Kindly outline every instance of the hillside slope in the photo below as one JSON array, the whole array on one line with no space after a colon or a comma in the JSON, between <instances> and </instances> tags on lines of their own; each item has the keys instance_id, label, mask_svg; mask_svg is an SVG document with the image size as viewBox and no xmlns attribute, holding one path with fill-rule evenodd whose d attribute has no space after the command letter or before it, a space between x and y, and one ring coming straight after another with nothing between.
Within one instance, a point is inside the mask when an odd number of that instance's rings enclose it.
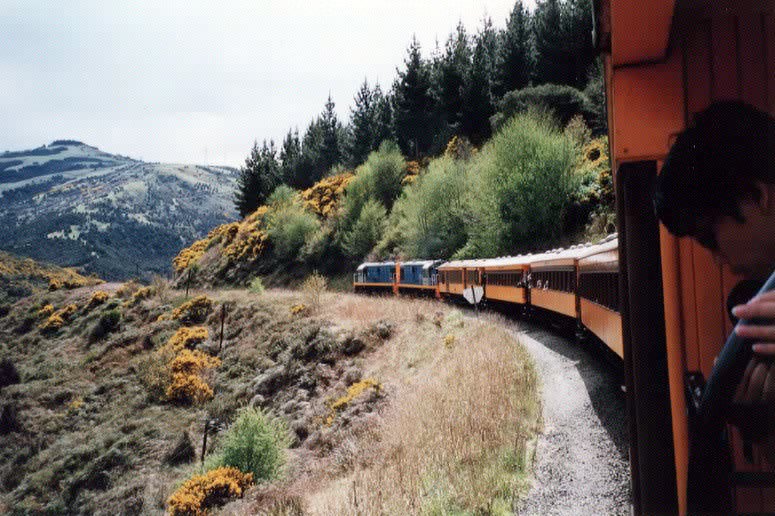
<instances>
[{"instance_id":1,"label":"hillside slope","mask_svg":"<svg viewBox=\"0 0 775 516\"><path fill-rule=\"evenodd\" d=\"M198 312L173 309L185 301L180 292L109 284L37 295L18 302L0 321L0 390L0 512L41 513L162 514L170 495L183 480L198 472L205 421L214 421L207 450L220 449L222 429L228 426L241 406L258 406L271 411L288 425L293 438L283 479L258 485L225 508L225 512L251 514L283 508L311 514L436 512L509 512L524 489L531 455L528 443L539 427L540 413L534 367L521 345L493 320L467 320L456 310L437 302L323 293L321 298L285 291L268 291L260 295L242 291L209 291ZM202 377L213 390L198 403L158 390L160 357L186 324L198 324L187 331L195 354L216 358L211 374ZM223 305L227 314L222 348L219 344L220 316ZM55 314L62 314L62 324L49 324ZM359 492L353 507L352 490Z\"/></svg>"},{"instance_id":2,"label":"hillside slope","mask_svg":"<svg viewBox=\"0 0 775 516\"><path fill-rule=\"evenodd\" d=\"M232 198L237 172L230 168L148 163L108 153L82 143L69 140L60 140L33 150L0 154L0 249L65 266L77 266L107 279L122 279L139 274L149 278L151 273L168 274L171 260L181 247L203 236L213 227L236 218Z\"/></svg>"},{"instance_id":3,"label":"hillside slope","mask_svg":"<svg viewBox=\"0 0 775 516\"><path fill-rule=\"evenodd\" d=\"M72 289L103 282L95 277L85 277L73 269L63 268L50 264L38 262L28 258L21 258L0 251L0 313L10 308L10 303L36 292L57 290L61 288Z\"/></svg>"}]
</instances>

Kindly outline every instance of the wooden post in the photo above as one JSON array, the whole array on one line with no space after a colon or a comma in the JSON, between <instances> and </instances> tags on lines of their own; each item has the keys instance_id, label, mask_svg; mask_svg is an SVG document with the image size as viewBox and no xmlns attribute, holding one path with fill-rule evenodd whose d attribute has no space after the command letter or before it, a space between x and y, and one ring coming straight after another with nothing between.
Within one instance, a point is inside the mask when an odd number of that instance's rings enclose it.
<instances>
[{"instance_id":1,"label":"wooden post","mask_svg":"<svg viewBox=\"0 0 775 516\"><path fill-rule=\"evenodd\" d=\"M207 443L207 436L209 428L210 422L209 418L205 422L203 437L202 451L201 456L201 465L203 471L204 469L204 462L206 453Z\"/></svg>"},{"instance_id":2,"label":"wooden post","mask_svg":"<svg viewBox=\"0 0 775 516\"><path fill-rule=\"evenodd\" d=\"M225 303L220 306L222 306L221 315L221 325L220 332L219 347L218 352L220 353L222 349L223 342L224 336L224 326L226 315L226 303Z\"/></svg>"},{"instance_id":3,"label":"wooden post","mask_svg":"<svg viewBox=\"0 0 775 516\"><path fill-rule=\"evenodd\" d=\"M188 271L186 283L186 299L188 299L189 295L189 289L191 280L191 276L192 272L190 268Z\"/></svg>"}]
</instances>

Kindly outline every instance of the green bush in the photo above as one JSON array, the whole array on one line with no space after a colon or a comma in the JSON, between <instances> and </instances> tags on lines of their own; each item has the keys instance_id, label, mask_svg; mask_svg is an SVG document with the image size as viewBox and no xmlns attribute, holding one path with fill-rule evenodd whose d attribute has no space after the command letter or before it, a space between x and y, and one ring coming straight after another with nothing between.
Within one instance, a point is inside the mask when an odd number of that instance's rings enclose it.
<instances>
[{"instance_id":1,"label":"green bush","mask_svg":"<svg viewBox=\"0 0 775 516\"><path fill-rule=\"evenodd\" d=\"M507 93L500 102L498 112L491 119L492 126L496 130L503 128L513 116L524 113L535 108L552 113L563 127L576 115L582 115L587 121L596 120L595 115L590 112L591 103L584 93L569 85L543 84L538 86L529 87Z\"/></svg>"},{"instance_id":2,"label":"green bush","mask_svg":"<svg viewBox=\"0 0 775 516\"><path fill-rule=\"evenodd\" d=\"M469 237L465 248L457 253L459 257L494 256L535 249L554 244L562 236L563 218L574 184L573 173L578 151L577 146L570 136L557 128L549 117L530 112L516 116L490 140L473 162L468 190L471 194L470 214L467 219Z\"/></svg>"},{"instance_id":3,"label":"green bush","mask_svg":"<svg viewBox=\"0 0 775 516\"><path fill-rule=\"evenodd\" d=\"M290 445L291 439L288 429L283 421L273 417L262 410L248 407L241 410L237 418L224 435L222 448L215 461L220 466L229 466L234 467L245 473L253 473L255 482L270 480L278 477L282 471L286 460L286 448Z\"/></svg>"},{"instance_id":4,"label":"green bush","mask_svg":"<svg viewBox=\"0 0 775 516\"><path fill-rule=\"evenodd\" d=\"M248 288L251 293L261 295L265 290L265 288L260 277L256 276L251 281Z\"/></svg>"},{"instance_id":5,"label":"green bush","mask_svg":"<svg viewBox=\"0 0 775 516\"><path fill-rule=\"evenodd\" d=\"M284 184L277 187L267 199L267 205L286 206L293 203L297 192L292 188Z\"/></svg>"},{"instance_id":6,"label":"green bush","mask_svg":"<svg viewBox=\"0 0 775 516\"><path fill-rule=\"evenodd\" d=\"M448 155L431 161L427 172L416 181L397 202L391 215L391 229L385 239L395 239L399 236L403 241L400 246L405 255L420 258L447 258L464 245L466 241L465 217L468 210L465 197L467 184L466 161L454 159ZM380 246L388 253L392 251L384 239Z\"/></svg>"},{"instance_id":7,"label":"green bush","mask_svg":"<svg viewBox=\"0 0 775 516\"><path fill-rule=\"evenodd\" d=\"M384 229L387 213L383 205L378 201L370 198L363 207L357 220L351 230L345 233L343 237L343 249L348 256L356 260L359 260L368 255L380 239Z\"/></svg>"},{"instance_id":8,"label":"green bush","mask_svg":"<svg viewBox=\"0 0 775 516\"><path fill-rule=\"evenodd\" d=\"M299 258L299 252L308 240L321 230L321 224L318 218L296 201L289 204L276 206L267 214L268 235L278 258L289 260L295 260Z\"/></svg>"},{"instance_id":9,"label":"green bush","mask_svg":"<svg viewBox=\"0 0 775 516\"><path fill-rule=\"evenodd\" d=\"M359 219L362 210L370 200L375 200L388 210L392 207L402 190L401 182L406 173L406 164L397 145L389 141L384 141L378 151L372 152L365 163L357 169L355 178L351 181L346 190L346 196L343 205L342 227L345 231L352 229Z\"/></svg>"},{"instance_id":10,"label":"green bush","mask_svg":"<svg viewBox=\"0 0 775 516\"><path fill-rule=\"evenodd\" d=\"M102 339L109 333L115 330L118 326L120 322L121 316L120 312L117 310L110 310L103 313L95 325L91 332L90 337L91 341L97 341Z\"/></svg>"}]
</instances>

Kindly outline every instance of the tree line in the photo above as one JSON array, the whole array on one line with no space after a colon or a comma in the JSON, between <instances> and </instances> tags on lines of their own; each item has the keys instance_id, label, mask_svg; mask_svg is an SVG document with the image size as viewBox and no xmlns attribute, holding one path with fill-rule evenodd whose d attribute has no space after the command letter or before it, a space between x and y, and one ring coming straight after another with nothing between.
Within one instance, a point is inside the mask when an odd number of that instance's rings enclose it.
<instances>
[{"instance_id":1,"label":"tree line","mask_svg":"<svg viewBox=\"0 0 775 516\"><path fill-rule=\"evenodd\" d=\"M454 136L464 137L479 148L512 116L538 105L553 112L558 120L564 123L581 114L595 134L605 133L605 120L602 75L592 43L591 0L539 0L534 11L530 11L518 0L512 10L503 29L494 28L491 18L485 18L475 34L470 34L460 22L443 45L437 44L428 58L424 57L419 43L414 36L407 49L405 59L388 91L365 80L355 95L348 120L344 124L336 115L334 102L330 94L321 113L312 119L302 135L297 128L290 129L278 148L274 141L255 142L240 172L235 202L240 215L245 216L264 203L277 186L284 184L296 189L306 189L334 169L359 167L386 139L395 142L403 155L412 161L440 155Z\"/></svg>"}]
</instances>

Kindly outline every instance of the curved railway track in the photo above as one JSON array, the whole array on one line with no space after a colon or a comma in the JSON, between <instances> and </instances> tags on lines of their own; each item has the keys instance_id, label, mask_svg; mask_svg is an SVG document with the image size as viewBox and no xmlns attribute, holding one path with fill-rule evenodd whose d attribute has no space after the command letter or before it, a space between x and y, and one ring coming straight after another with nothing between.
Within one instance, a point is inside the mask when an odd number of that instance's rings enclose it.
<instances>
[{"instance_id":1,"label":"curved railway track","mask_svg":"<svg viewBox=\"0 0 775 516\"><path fill-rule=\"evenodd\" d=\"M625 404L625 398L620 388L620 375L597 353L587 351L575 343L532 323L507 321L508 329L522 342L534 359L540 375L543 406L544 432L538 439L533 487L518 508L519 514L534 515L554 514L565 515L630 515L632 510L631 503Z\"/></svg>"}]
</instances>

